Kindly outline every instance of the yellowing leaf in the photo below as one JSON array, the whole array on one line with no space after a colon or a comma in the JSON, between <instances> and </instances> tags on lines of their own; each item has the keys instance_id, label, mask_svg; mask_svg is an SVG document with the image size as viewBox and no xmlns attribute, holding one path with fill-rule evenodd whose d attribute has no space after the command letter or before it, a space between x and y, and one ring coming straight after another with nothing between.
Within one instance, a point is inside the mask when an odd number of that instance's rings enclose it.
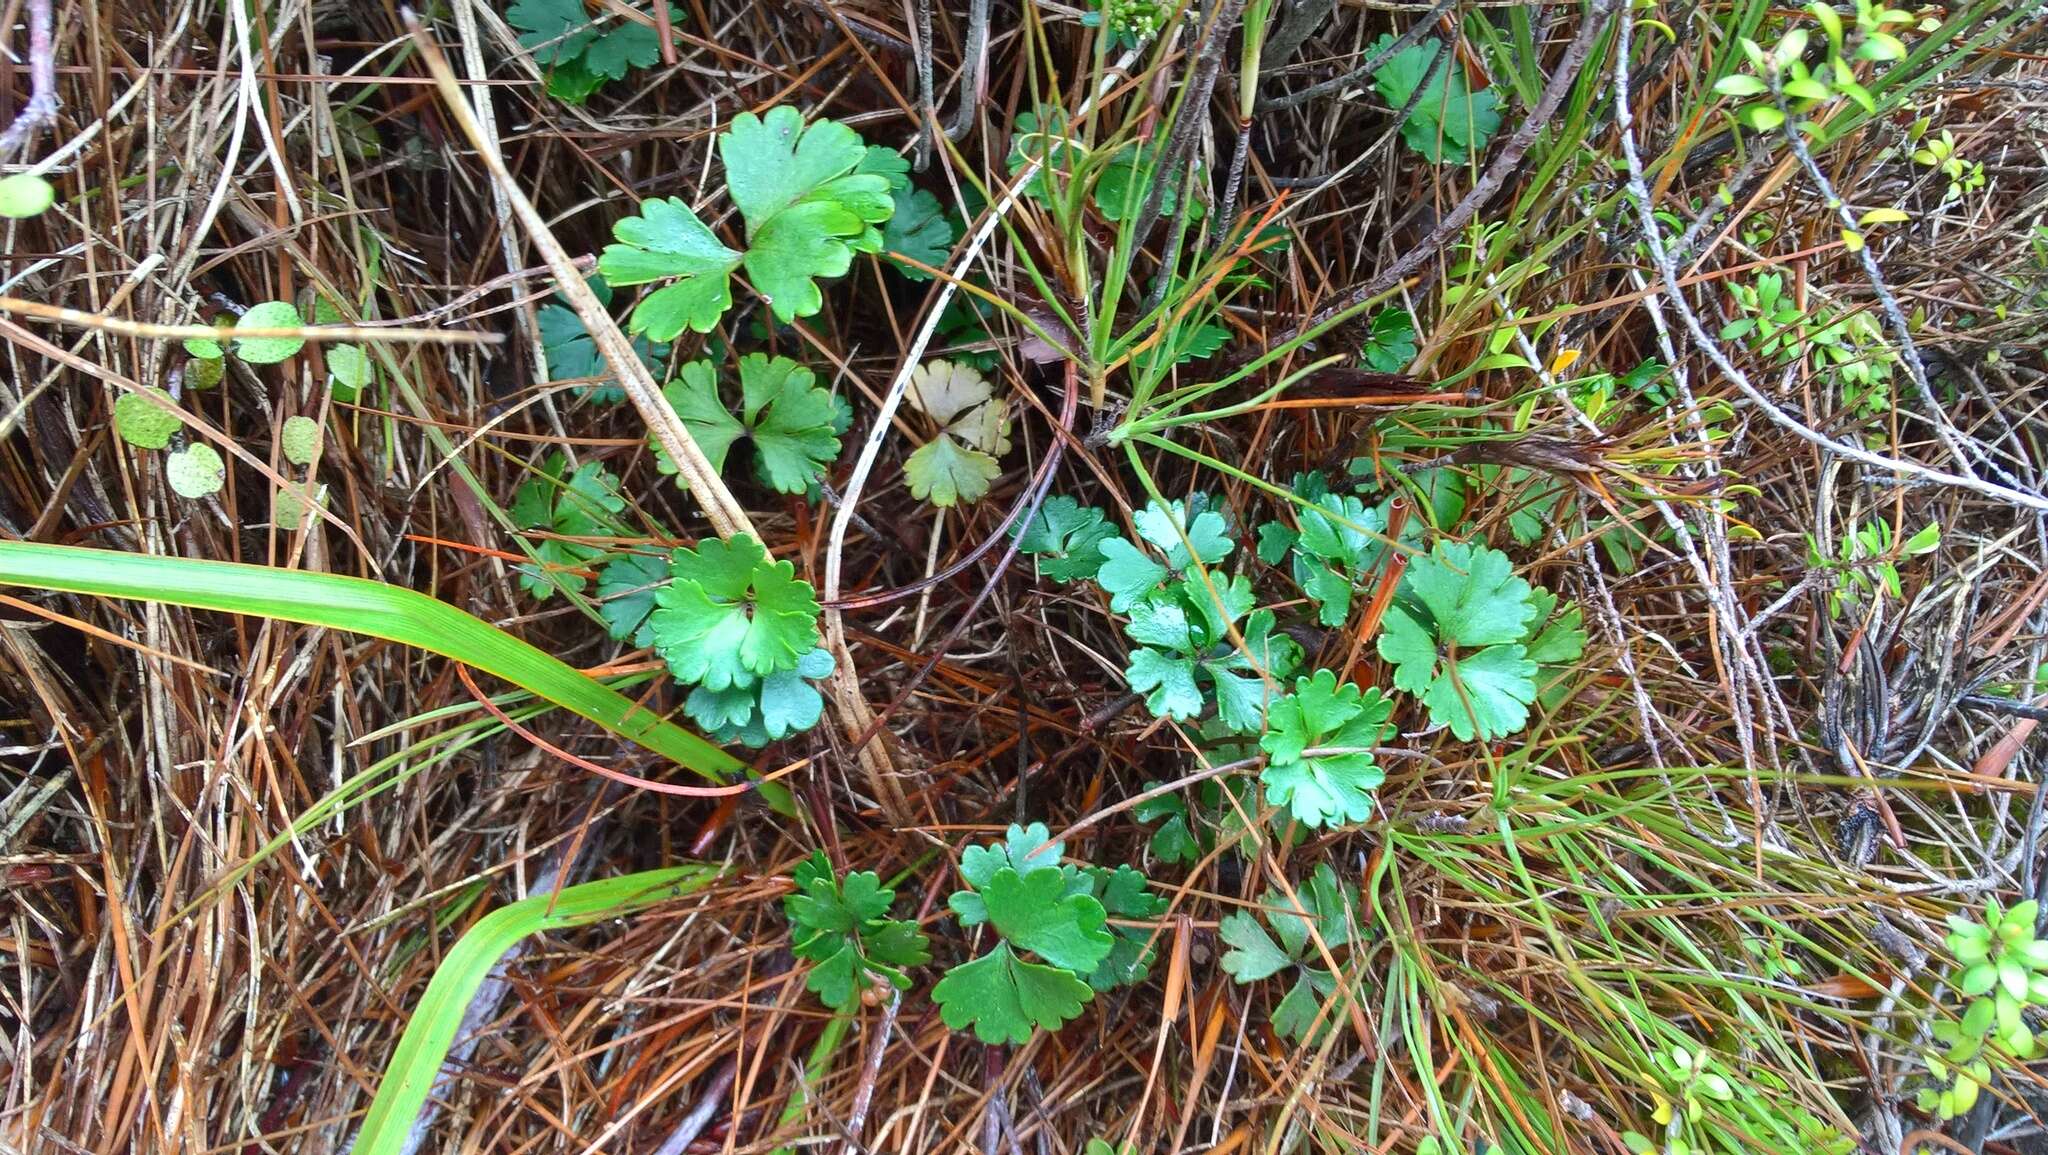
<instances>
[{"instance_id":1,"label":"yellowing leaf","mask_svg":"<svg viewBox=\"0 0 2048 1155\"><path fill-rule=\"evenodd\" d=\"M993 387L971 366L935 358L912 372L908 395L912 404L942 426L949 425L960 414L991 399L994 392Z\"/></svg>"}]
</instances>

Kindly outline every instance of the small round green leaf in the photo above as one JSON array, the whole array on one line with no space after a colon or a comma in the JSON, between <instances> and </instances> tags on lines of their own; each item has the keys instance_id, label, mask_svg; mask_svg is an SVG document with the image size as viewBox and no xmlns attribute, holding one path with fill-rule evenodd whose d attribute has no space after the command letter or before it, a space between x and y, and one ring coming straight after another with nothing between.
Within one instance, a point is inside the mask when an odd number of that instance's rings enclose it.
<instances>
[{"instance_id":1,"label":"small round green leaf","mask_svg":"<svg viewBox=\"0 0 2048 1155\"><path fill-rule=\"evenodd\" d=\"M225 475L225 465L217 451L207 444L194 444L169 456L166 462L166 476L173 490L183 497L195 499L217 493L222 487Z\"/></svg>"},{"instance_id":2,"label":"small round green leaf","mask_svg":"<svg viewBox=\"0 0 2048 1155\"><path fill-rule=\"evenodd\" d=\"M304 339L299 337L256 337L237 339L235 353L243 361L254 364L271 364L283 361L297 353L304 346ZM237 329L298 328L304 323L296 307L288 302L270 301L252 307L240 318Z\"/></svg>"},{"instance_id":3,"label":"small round green leaf","mask_svg":"<svg viewBox=\"0 0 2048 1155\"><path fill-rule=\"evenodd\" d=\"M113 416L115 432L123 441L142 449L164 449L182 424L175 414L151 402L151 396L165 405L174 404L167 393L154 388L144 390L148 397L138 393L125 393L115 403Z\"/></svg>"},{"instance_id":4,"label":"small round green leaf","mask_svg":"<svg viewBox=\"0 0 2048 1155\"><path fill-rule=\"evenodd\" d=\"M359 346L348 344L338 344L327 350L325 358L330 377L335 385L353 393L358 393L370 383L372 376L372 368L369 358Z\"/></svg>"},{"instance_id":5,"label":"small round green leaf","mask_svg":"<svg viewBox=\"0 0 2048 1155\"><path fill-rule=\"evenodd\" d=\"M319 425L313 419L303 416L293 416L286 419L282 427L279 440L281 450L286 459L297 465L311 466L319 457L322 437Z\"/></svg>"},{"instance_id":6,"label":"small round green leaf","mask_svg":"<svg viewBox=\"0 0 2048 1155\"><path fill-rule=\"evenodd\" d=\"M304 501L289 489L279 489L273 493L271 522L278 528L288 530L297 530L302 526L306 509Z\"/></svg>"},{"instance_id":7,"label":"small round green leaf","mask_svg":"<svg viewBox=\"0 0 2048 1155\"><path fill-rule=\"evenodd\" d=\"M22 219L36 216L49 208L55 201L55 190L50 182L39 176L23 173L0 178L0 217Z\"/></svg>"},{"instance_id":8,"label":"small round green leaf","mask_svg":"<svg viewBox=\"0 0 2048 1155\"><path fill-rule=\"evenodd\" d=\"M219 357L206 358L194 357L187 361L184 376L184 381L186 388L197 391L209 390L219 385L224 376L224 360Z\"/></svg>"}]
</instances>

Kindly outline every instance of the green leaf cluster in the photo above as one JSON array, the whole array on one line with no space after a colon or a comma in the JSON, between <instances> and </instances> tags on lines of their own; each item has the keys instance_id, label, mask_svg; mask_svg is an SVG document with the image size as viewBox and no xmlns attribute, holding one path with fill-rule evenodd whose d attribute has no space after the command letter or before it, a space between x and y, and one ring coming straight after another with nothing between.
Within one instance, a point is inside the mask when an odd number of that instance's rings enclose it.
<instances>
[{"instance_id":1,"label":"green leaf cluster","mask_svg":"<svg viewBox=\"0 0 2048 1155\"><path fill-rule=\"evenodd\" d=\"M792 952L812 965L805 984L828 1008L848 1014L861 1004L863 992L885 986L906 991L912 984L906 968L929 961L928 941L914 921L887 917L895 895L874 872L859 871L836 877L822 849L800 863L792 874L795 890L784 898L784 909L792 928Z\"/></svg>"},{"instance_id":2,"label":"green leaf cluster","mask_svg":"<svg viewBox=\"0 0 2048 1155\"><path fill-rule=\"evenodd\" d=\"M1242 985L1291 972L1295 980L1271 1012L1272 1027L1279 1036L1311 1044L1320 1041L1338 1020L1337 1007L1325 1008L1325 1001L1339 989L1338 975L1327 967L1325 956L1338 957L1341 950L1356 942L1360 931L1357 888L1341 881L1328 864L1321 864L1292 897L1271 888L1260 899L1260 918L1241 910L1223 918L1218 935L1229 948L1221 958L1220 967Z\"/></svg>"},{"instance_id":3,"label":"green leaf cluster","mask_svg":"<svg viewBox=\"0 0 2048 1155\"><path fill-rule=\"evenodd\" d=\"M608 82L624 79L629 69L650 67L660 60L660 39L650 16L646 23L618 16L605 25L596 22L581 0L518 0L505 11L506 22L519 31L518 42L545 71L547 93L569 104L581 104ZM682 21L683 13L672 5L668 9L672 26Z\"/></svg>"},{"instance_id":4,"label":"green leaf cluster","mask_svg":"<svg viewBox=\"0 0 2048 1155\"><path fill-rule=\"evenodd\" d=\"M1081 506L1073 497L1058 495L1047 498L1028 522L1021 521L1011 531L1018 537L1020 551L1033 557L1039 574L1064 584L1095 578L1104 561L1100 548L1102 542L1120 535L1101 509Z\"/></svg>"},{"instance_id":5,"label":"green leaf cluster","mask_svg":"<svg viewBox=\"0 0 2048 1155\"><path fill-rule=\"evenodd\" d=\"M893 182L903 169L903 159L884 149L870 149L852 128L830 120L806 124L796 108L781 105L760 116L742 112L718 138L728 196L741 215L748 245L743 253L727 247L679 197L644 200L639 213L614 224L615 241L600 254L599 269L613 286L666 282L642 298L630 316L629 329L654 341L670 341L685 330L708 334L731 305L730 274L742 267L776 318L785 323L816 314L824 303L816 280L845 275L856 252L879 253L885 241L878 227L894 214Z\"/></svg>"},{"instance_id":6,"label":"green leaf cluster","mask_svg":"<svg viewBox=\"0 0 2048 1155\"><path fill-rule=\"evenodd\" d=\"M1373 752L1389 732L1392 704L1375 688L1362 690L1352 683L1339 683L1333 671L1319 670L1296 681L1293 692L1273 708L1270 727L1259 740L1270 761L1260 775L1269 804L1287 807L1296 820L1312 828L1364 822L1372 813L1372 793L1385 779Z\"/></svg>"},{"instance_id":7,"label":"green leaf cluster","mask_svg":"<svg viewBox=\"0 0 2048 1155\"><path fill-rule=\"evenodd\" d=\"M557 450L516 490L509 514L516 527L546 533L531 544L536 564L519 566L521 586L539 600L545 601L558 589L580 594L589 583L584 571L608 552L604 545L574 539L618 536L624 531L617 518L626 505L618 490L618 479L597 462L587 462L571 471L565 454Z\"/></svg>"},{"instance_id":8,"label":"green leaf cluster","mask_svg":"<svg viewBox=\"0 0 2048 1155\"><path fill-rule=\"evenodd\" d=\"M1429 555L1416 558L1407 569L1400 594L1388 610L1378 644L1379 655L1394 666L1394 686L1420 697L1435 724L1448 726L1459 739L1490 741L1522 729L1535 696L1537 667L1523 644L1539 608L1529 582L1514 576L1507 555L1478 544L1441 541Z\"/></svg>"},{"instance_id":9,"label":"green leaf cluster","mask_svg":"<svg viewBox=\"0 0 2048 1155\"><path fill-rule=\"evenodd\" d=\"M779 492L798 495L809 491L839 454L839 408L829 391L816 385L812 371L787 357L753 353L739 358L737 408L722 394L718 370L708 359L684 364L679 376L664 386L663 394L713 467L724 473L732 450L743 442L750 455L753 475L762 483ZM657 458L663 473L675 473L674 466L663 453Z\"/></svg>"},{"instance_id":10,"label":"green leaf cluster","mask_svg":"<svg viewBox=\"0 0 2048 1155\"><path fill-rule=\"evenodd\" d=\"M566 303L556 300L537 309L536 323L547 367L548 380L610 379L610 370L580 318ZM633 351L650 373L658 376L671 351L669 344L653 342L643 335L631 339ZM596 404L611 405L624 401L624 389L615 383L586 385L577 390L577 395ZM592 275L587 284L601 304L609 306L614 292L601 275Z\"/></svg>"},{"instance_id":11,"label":"green leaf cluster","mask_svg":"<svg viewBox=\"0 0 2048 1155\"><path fill-rule=\"evenodd\" d=\"M904 465L906 484L913 496L942 508L977 501L986 496L990 482L1000 474L999 458L1010 450L1008 404L981 373L969 365L934 359L920 366L912 374L908 396L914 406L938 425L938 432L909 456Z\"/></svg>"},{"instance_id":12,"label":"green leaf cluster","mask_svg":"<svg viewBox=\"0 0 2048 1155\"><path fill-rule=\"evenodd\" d=\"M1250 612L1255 598L1244 575L1226 579L1218 575L1192 575L1150 592L1130 609L1124 632L1138 645L1130 655L1125 677L1132 690L1142 694L1152 716L1186 720L1198 715L1213 700L1219 721L1232 733L1257 733L1282 690L1280 680L1292 671L1301 658L1299 644L1274 629L1275 619L1270 609Z\"/></svg>"},{"instance_id":13,"label":"green leaf cluster","mask_svg":"<svg viewBox=\"0 0 2048 1155\"><path fill-rule=\"evenodd\" d=\"M822 698L811 683L832 673L833 659L821 646L817 626L819 607L810 584L796 577L792 562L771 560L758 541L742 534L724 541L713 539L672 552L668 560L668 583L655 588L644 620L633 620L638 598L625 598L613 628L615 635L630 627L637 639L642 629L679 683L693 687L684 710L719 741L741 741L755 748L814 726L822 714ZM642 561L621 577L621 583L647 575Z\"/></svg>"},{"instance_id":14,"label":"green leaf cluster","mask_svg":"<svg viewBox=\"0 0 2048 1155\"><path fill-rule=\"evenodd\" d=\"M1969 1111L1990 1079L1992 1053L1986 1049L1995 1043L1999 1063L2031 1061L2044 1052L2039 1038L2025 1018L2028 1008L2048 1005L2048 940L2036 937L2040 904L2030 899L2006 909L1995 899L1990 899L1981 920L1961 914L1949 915L1947 945L1962 969L1955 980L1957 991L1971 1000L1959 1020L1945 1020L1935 1025L1934 1038L1946 1046L1942 1054L1924 1056L1929 1068L1940 1085L1920 1091L1920 1105L1946 1121Z\"/></svg>"},{"instance_id":15,"label":"green leaf cluster","mask_svg":"<svg viewBox=\"0 0 2048 1155\"><path fill-rule=\"evenodd\" d=\"M1061 863L1063 844L1051 842L1044 825L1011 826L1004 841L966 849L959 869L967 886L953 894L948 903L964 927L989 926L997 939L993 948L970 961L951 968L932 991L943 1021L953 1030L971 1028L983 1043L1025 1043L1035 1028L1055 1030L1074 1018L1097 991L1089 981L1117 947L1117 937L1106 928L1108 914L1091 874Z\"/></svg>"},{"instance_id":16,"label":"green leaf cluster","mask_svg":"<svg viewBox=\"0 0 2048 1155\"><path fill-rule=\"evenodd\" d=\"M1355 585L1380 566L1386 555L1385 513L1354 496L1325 493L1296 511L1298 528L1291 530L1278 521L1260 526L1258 555L1269 564L1276 564L1289 557L1295 581L1317 606L1319 623L1330 628L1342 625L1348 619Z\"/></svg>"},{"instance_id":17,"label":"green leaf cluster","mask_svg":"<svg viewBox=\"0 0 2048 1155\"><path fill-rule=\"evenodd\" d=\"M1400 129L1407 146L1433 163L1463 164L1481 152L1501 124L1498 98L1490 87L1471 91L1454 56L1437 67L1436 55L1448 51L1441 42L1430 37L1406 48L1373 71L1373 82L1381 100L1396 111L1406 106L1420 88L1422 95ZM1368 50L1368 56L1378 57L1394 44L1395 36L1383 35Z\"/></svg>"}]
</instances>

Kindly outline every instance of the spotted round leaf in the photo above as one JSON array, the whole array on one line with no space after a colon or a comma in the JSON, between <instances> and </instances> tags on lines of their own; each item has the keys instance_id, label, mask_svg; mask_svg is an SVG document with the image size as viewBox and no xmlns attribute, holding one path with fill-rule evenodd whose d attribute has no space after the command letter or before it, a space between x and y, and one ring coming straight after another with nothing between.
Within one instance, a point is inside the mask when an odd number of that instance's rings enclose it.
<instances>
[{"instance_id":1,"label":"spotted round leaf","mask_svg":"<svg viewBox=\"0 0 2048 1155\"><path fill-rule=\"evenodd\" d=\"M285 420L279 438L280 448L286 459L297 465L311 466L319 457L322 438L321 430L317 422L305 416L292 416Z\"/></svg>"},{"instance_id":2,"label":"spotted round leaf","mask_svg":"<svg viewBox=\"0 0 2048 1155\"><path fill-rule=\"evenodd\" d=\"M193 499L205 497L218 492L222 487L225 475L225 466L220 454L209 445L194 444L169 456L166 460L166 477L173 490L181 496Z\"/></svg>"},{"instance_id":3,"label":"spotted round leaf","mask_svg":"<svg viewBox=\"0 0 2048 1155\"><path fill-rule=\"evenodd\" d=\"M204 391L217 387L224 378L224 360L219 357L206 358L194 357L187 361L184 372L184 383L186 388L196 391Z\"/></svg>"},{"instance_id":4,"label":"spotted round leaf","mask_svg":"<svg viewBox=\"0 0 2048 1155\"><path fill-rule=\"evenodd\" d=\"M237 337L235 353L243 361L254 364L271 364L284 361L298 352L305 343L303 337ZM238 320L237 330L297 328L305 324L295 305L282 301L268 301L252 307Z\"/></svg>"},{"instance_id":5,"label":"spotted round leaf","mask_svg":"<svg viewBox=\"0 0 2048 1155\"><path fill-rule=\"evenodd\" d=\"M123 440L139 448L164 449L182 424L175 413L164 407L174 405L168 394L156 389L146 389L139 393L125 393L116 401L113 416L115 433Z\"/></svg>"}]
</instances>

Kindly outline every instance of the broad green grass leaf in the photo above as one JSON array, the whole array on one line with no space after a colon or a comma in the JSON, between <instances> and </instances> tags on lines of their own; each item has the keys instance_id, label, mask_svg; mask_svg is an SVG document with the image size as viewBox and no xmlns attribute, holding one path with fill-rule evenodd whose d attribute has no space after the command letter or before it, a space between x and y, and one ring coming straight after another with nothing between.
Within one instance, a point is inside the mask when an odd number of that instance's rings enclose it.
<instances>
[{"instance_id":1,"label":"broad green grass leaf","mask_svg":"<svg viewBox=\"0 0 2048 1155\"><path fill-rule=\"evenodd\" d=\"M436 1082L470 1002L493 967L522 938L626 915L703 888L720 878L719 868L690 865L650 871L566 887L558 893L536 894L493 911L467 930L440 962L389 1060L351 1150L356 1155L394 1155L404 1149L405 1140Z\"/></svg>"},{"instance_id":2,"label":"broad green grass leaf","mask_svg":"<svg viewBox=\"0 0 2048 1155\"><path fill-rule=\"evenodd\" d=\"M568 710L621 737L717 782L745 770L744 763L551 655L452 606L406 588L341 575L72 547L0 541L0 583L275 618L387 640L437 654L503 679L542 700Z\"/></svg>"}]
</instances>

